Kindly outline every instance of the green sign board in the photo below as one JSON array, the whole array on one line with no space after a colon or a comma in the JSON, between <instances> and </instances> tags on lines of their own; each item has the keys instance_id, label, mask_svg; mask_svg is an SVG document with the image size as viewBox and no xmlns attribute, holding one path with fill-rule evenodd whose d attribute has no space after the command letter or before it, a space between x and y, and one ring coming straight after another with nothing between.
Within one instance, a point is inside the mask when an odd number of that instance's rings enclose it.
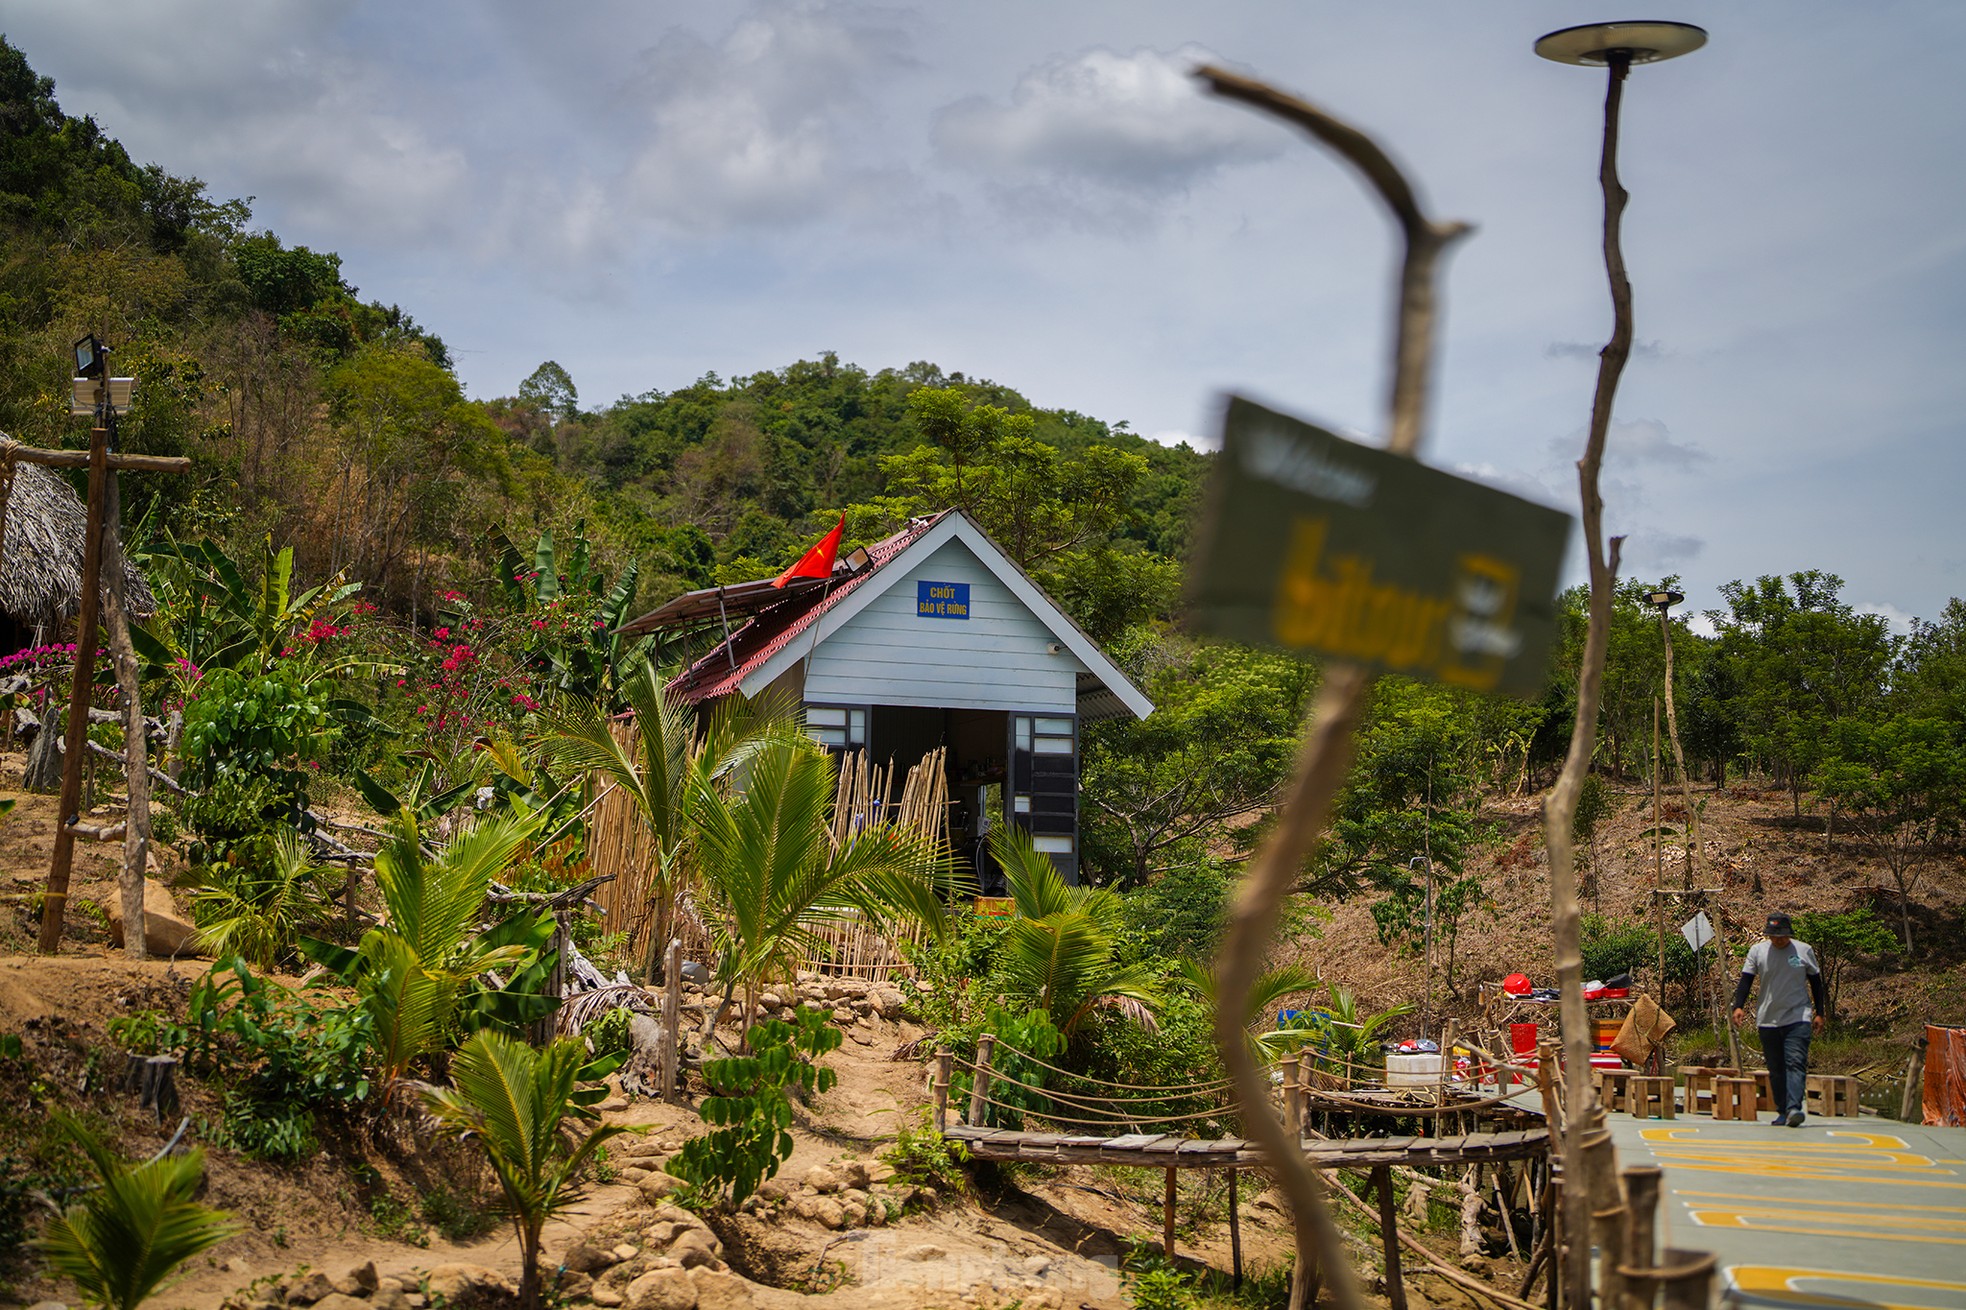
<instances>
[{"instance_id":1,"label":"green sign board","mask_svg":"<svg viewBox=\"0 0 1966 1310\"><path fill-rule=\"evenodd\" d=\"M1199 630L1241 642L1273 646L1480 691L1540 696L1555 632L1554 598L1572 520L1563 513L1335 435L1238 397L1231 397L1189 587L1190 624Z\"/></svg>"}]
</instances>

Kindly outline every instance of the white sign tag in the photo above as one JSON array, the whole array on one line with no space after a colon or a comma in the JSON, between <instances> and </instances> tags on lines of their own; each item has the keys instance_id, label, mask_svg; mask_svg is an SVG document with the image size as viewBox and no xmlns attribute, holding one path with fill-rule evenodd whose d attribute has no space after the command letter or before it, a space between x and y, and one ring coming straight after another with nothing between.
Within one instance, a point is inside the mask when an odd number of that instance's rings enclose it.
<instances>
[{"instance_id":1,"label":"white sign tag","mask_svg":"<svg viewBox=\"0 0 1966 1310\"><path fill-rule=\"evenodd\" d=\"M1713 939L1712 925L1704 911L1700 911L1680 928L1680 933L1696 952Z\"/></svg>"}]
</instances>

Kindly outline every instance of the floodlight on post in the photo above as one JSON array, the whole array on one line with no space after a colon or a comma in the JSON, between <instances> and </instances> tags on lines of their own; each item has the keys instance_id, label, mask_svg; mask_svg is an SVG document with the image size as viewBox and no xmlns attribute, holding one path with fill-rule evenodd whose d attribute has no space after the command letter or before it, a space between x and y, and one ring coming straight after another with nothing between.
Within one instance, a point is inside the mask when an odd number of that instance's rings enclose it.
<instances>
[{"instance_id":1,"label":"floodlight on post","mask_svg":"<svg viewBox=\"0 0 1966 1310\"><path fill-rule=\"evenodd\" d=\"M1621 222L1628 196L1617 171L1617 142L1623 88L1631 67L1688 54L1706 44L1706 31L1694 25L1667 21L1627 21L1583 25L1550 32L1535 41L1535 53L1554 62L1608 70L1599 178L1604 198L1603 252L1614 312L1613 334L1601 352L1585 452L1578 464L1585 544L1590 572L1590 617L1578 687L1577 728L1546 812L1546 842L1551 852L1550 871L1568 1112L1563 1126L1561 1156L1569 1183L1564 1189L1562 1224L1574 1236L1569 1257L1559 1260L1562 1301L1585 1308L1592 1300L1592 1273L1585 1234L1592 1233L1591 1175L1598 1170L1587 1150L1587 1132L1596 1128L1602 1114L1589 1082L1589 1029L1582 988L1579 912L1569 836L1593 744L1616 580L1620 540L1603 536L1600 473L1618 382L1630 353L1633 336L1632 295L1621 246ZM1607 1276L1606 1301L1624 1299L1615 1274Z\"/></svg>"},{"instance_id":2,"label":"floodlight on post","mask_svg":"<svg viewBox=\"0 0 1966 1310\"><path fill-rule=\"evenodd\" d=\"M1660 610L1662 615L1673 606L1683 602L1685 598L1683 594L1673 590L1663 589L1648 593L1645 598L1648 604Z\"/></svg>"},{"instance_id":3,"label":"floodlight on post","mask_svg":"<svg viewBox=\"0 0 1966 1310\"><path fill-rule=\"evenodd\" d=\"M106 370L107 350L92 333L74 342L75 372L78 377L97 378L102 376Z\"/></svg>"}]
</instances>

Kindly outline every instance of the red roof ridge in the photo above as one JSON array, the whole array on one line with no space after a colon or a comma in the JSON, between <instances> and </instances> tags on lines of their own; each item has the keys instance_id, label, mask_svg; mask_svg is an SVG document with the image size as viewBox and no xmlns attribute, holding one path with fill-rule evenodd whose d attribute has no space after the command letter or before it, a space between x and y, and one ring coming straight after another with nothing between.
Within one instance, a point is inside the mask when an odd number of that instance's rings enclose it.
<instances>
[{"instance_id":1,"label":"red roof ridge","mask_svg":"<svg viewBox=\"0 0 1966 1310\"><path fill-rule=\"evenodd\" d=\"M866 548L869 565L843 580L786 599L764 609L668 683L669 690L694 705L738 691L744 679L775 656L834 607L955 510L947 508L935 514L911 519L898 531Z\"/></svg>"}]
</instances>

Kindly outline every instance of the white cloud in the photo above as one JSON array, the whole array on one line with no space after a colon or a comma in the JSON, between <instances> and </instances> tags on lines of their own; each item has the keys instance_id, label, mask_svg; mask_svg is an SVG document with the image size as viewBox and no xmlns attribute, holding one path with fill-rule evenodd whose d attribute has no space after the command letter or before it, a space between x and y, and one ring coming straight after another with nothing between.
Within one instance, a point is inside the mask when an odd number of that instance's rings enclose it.
<instances>
[{"instance_id":1,"label":"white cloud","mask_svg":"<svg viewBox=\"0 0 1966 1310\"><path fill-rule=\"evenodd\" d=\"M1605 446L1605 464L1608 469L1656 468L1677 471L1687 471L1711 462L1712 456L1696 446L1676 441L1665 424L1655 419L1613 420L1607 432ZM1587 431L1580 427L1567 436L1553 440L1549 447L1551 459L1565 465L1573 464L1583 453Z\"/></svg>"},{"instance_id":2,"label":"white cloud","mask_svg":"<svg viewBox=\"0 0 1966 1310\"><path fill-rule=\"evenodd\" d=\"M1664 568L1691 563L1702 554L1706 543L1702 537L1688 534L1677 534L1647 529L1634 532L1627 536L1622 553L1625 572L1629 575L1634 568L1642 572L1648 568Z\"/></svg>"},{"instance_id":3,"label":"white cloud","mask_svg":"<svg viewBox=\"0 0 1966 1310\"><path fill-rule=\"evenodd\" d=\"M1852 605L1853 610L1859 615L1875 615L1885 618L1893 633L1903 635L1910 632L1915 616L1900 607L1886 603L1867 602Z\"/></svg>"},{"instance_id":4,"label":"white cloud","mask_svg":"<svg viewBox=\"0 0 1966 1310\"><path fill-rule=\"evenodd\" d=\"M1286 137L1273 126L1201 96L1189 70L1214 58L1199 46L1189 45L1170 52L1140 49L1124 56L1104 47L1048 61L1020 75L1007 104L978 96L948 105L936 118L932 138L940 158L952 165L1010 185L1037 181L1100 185L1142 197L1174 193L1225 166L1271 158L1284 148Z\"/></svg>"},{"instance_id":5,"label":"white cloud","mask_svg":"<svg viewBox=\"0 0 1966 1310\"><path fill-rule=\"evenodd\" d=\"M863 162L856 147L856 121L873 116L858 87L910 65L908 36L889 16L821 5L771 2L757 7L714 41L677 27L644 53L642 73L624 94L621 114L609 129L639 143L624 176L622 204L682 232L715 232L731 226L791 226L843 209L865 208L908 185L905 170Z\"/></svg>"}]
</instances>

